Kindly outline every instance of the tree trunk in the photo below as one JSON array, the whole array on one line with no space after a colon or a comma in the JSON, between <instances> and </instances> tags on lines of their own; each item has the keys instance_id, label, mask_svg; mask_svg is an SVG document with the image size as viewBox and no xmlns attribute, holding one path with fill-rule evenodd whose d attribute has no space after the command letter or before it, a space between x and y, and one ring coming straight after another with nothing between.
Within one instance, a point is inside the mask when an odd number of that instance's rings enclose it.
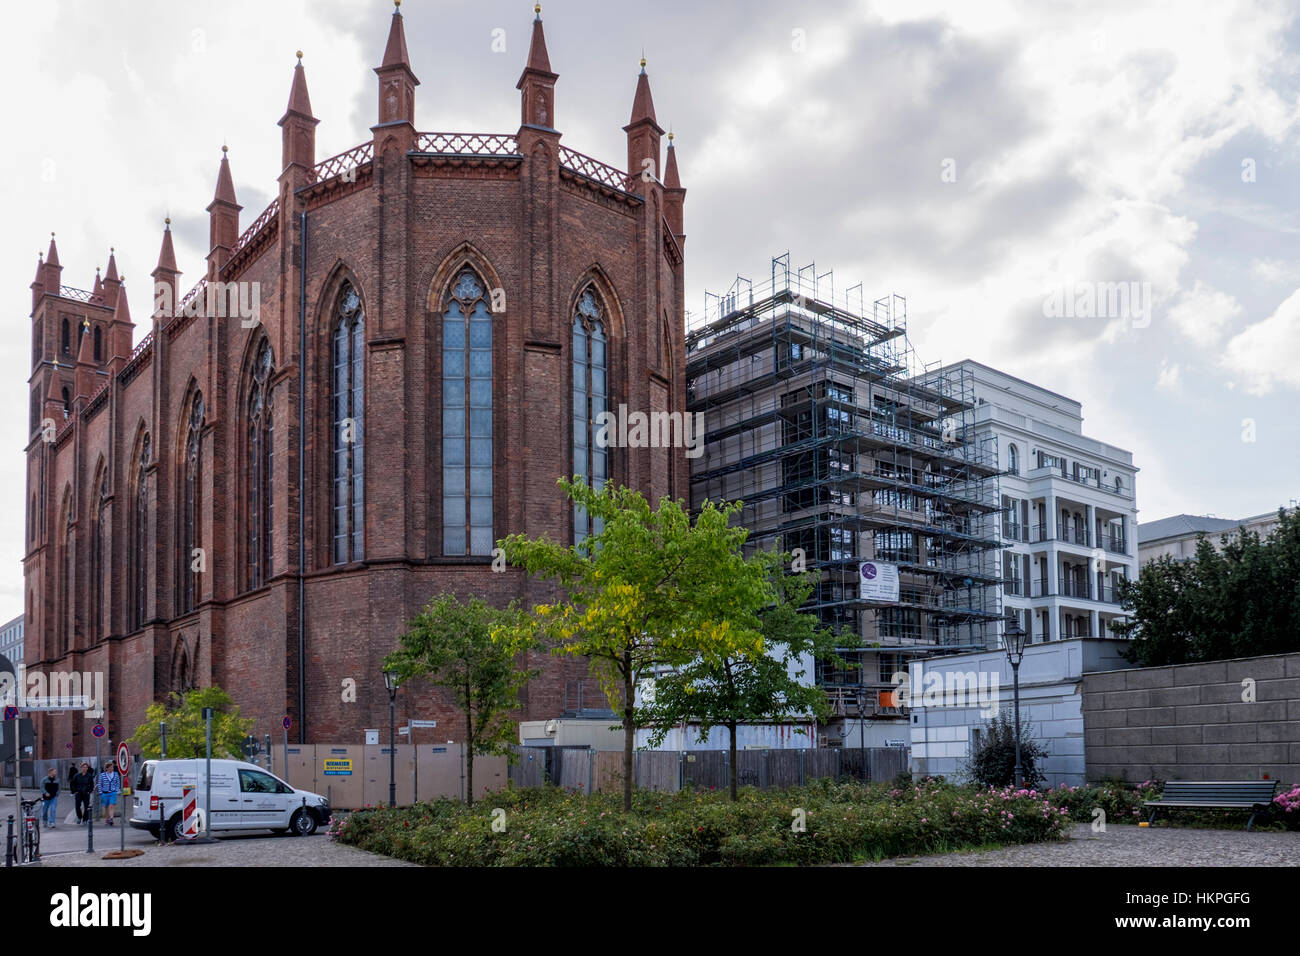
<instances>
[{"instance_id":1,"label":"tree trunk","mask_svg":"<svg viewBox=\"0 0 1300 956\"><path fill-rule=\"evenodd\" d=\"M738 778L737 755L737 725L734 721L727 724L730 733L729 750L729 780L730 798L734 803L738 798Z\"/></svg>"},{"instance_id":2,"label":"tree trunk","mask_svg":"<svg viewBox=\"0 0 1300 956\"><path fill-rule=\"evenodd\" d=\"M472 706L466 710L467 720L467 740L463 758L466 762L466 805L472 807L474 800L473 773L474 741ZM465 688L467 701L469 700L470 686L467 680Z\"/></svg>"},{"instance_id":3,"label":"tree trunk","mask_svg":"<svg viewBox=\"0 0 1300 956\"><path fill-rule=\"evenodd\" d=\"M623 791L623 812L632 812L632 791L633 787L635 731L633 722L634 704L632 671L630 653L624 656L624 751L623 768L624 772Z\"/></svg>"}]
</instances>

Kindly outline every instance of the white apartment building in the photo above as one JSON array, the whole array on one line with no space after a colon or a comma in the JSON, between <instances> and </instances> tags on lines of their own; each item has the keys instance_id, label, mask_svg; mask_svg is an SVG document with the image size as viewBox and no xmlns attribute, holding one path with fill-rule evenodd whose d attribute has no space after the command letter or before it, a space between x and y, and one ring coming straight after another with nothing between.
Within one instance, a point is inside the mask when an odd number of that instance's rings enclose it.
<instances>
[{"instance_id":1,"label":"white apartment building","mask_svg":"<svg viewBox=\"0 0 1300 956\"><path fill-rule=\"evenodd\" d=\"M1123 618L1116 590L1117 582L1138 576L1135 483L1136 472L1130 452L1083 435L1081 403L969 359L956 365L972 371L976 404L974 425L979 436L995 435L1000 466L1003 608L1014 610L1034 643L1085 637L1115 637L1110 624Z\"/></svg>"},{"instance_id":2,"label":"white apartment building","mask_svg":"<svg viewBox=\"0 0 1300 956\"><path fill-rule=\"evenodd\" d=\"M23 661L24 631L24 617L20 615L0 626L0 656L4 656L16 667Z\"/></svg>"},{"instance_id":3,"label":"white apartment building","mask_svg":"<svg viewBox=\"0 0 1300 956\"><path fill-rule=\"evenodd\" d=\"M1221 519L1216 517L1183 514L1143 523L1138 526L1139 550L1139 564L1143 565L1162 556L1168 556L1180 561L1189 560L1195 557L1200 537L1204 535L1216 550L1221 550L1223 537L1233 540L1242 528L1255 533L1263 540L1280 525L1278 510L1257 515L1237 520ZM1285 509L1289 514L1297 508L1297 500L1293 499Z\"/></svg>"}]
</instances>

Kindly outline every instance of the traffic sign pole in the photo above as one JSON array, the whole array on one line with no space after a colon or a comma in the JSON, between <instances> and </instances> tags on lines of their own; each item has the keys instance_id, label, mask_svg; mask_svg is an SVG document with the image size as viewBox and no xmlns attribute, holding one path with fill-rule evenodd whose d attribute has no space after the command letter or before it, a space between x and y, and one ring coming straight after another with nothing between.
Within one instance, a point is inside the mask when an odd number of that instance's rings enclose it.
<instances>
[{"instance_id":1,"label":"traffic sign pole","mask_svg":"<svg viewBox=\"0 0 1300 956\"><path fill-rule=\"evenodd\" d=\"M125 807L124 794L127 789L125 785L130 767L130 752L126 742L120 742L117 752L117 766L125 784L119 788L118 799ZM124 853L125 847L124 843L127 824L125 817L125 809L123 809L118 821L120 836L120 850Z\"/></svg>"}]
</instances>

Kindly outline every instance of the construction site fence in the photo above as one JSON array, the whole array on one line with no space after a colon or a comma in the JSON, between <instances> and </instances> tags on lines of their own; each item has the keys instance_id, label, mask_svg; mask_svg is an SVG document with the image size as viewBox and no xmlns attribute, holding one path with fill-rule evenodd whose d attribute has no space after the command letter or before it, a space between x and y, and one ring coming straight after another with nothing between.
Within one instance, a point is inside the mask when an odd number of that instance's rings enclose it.
<instances>
[{"instance_id":1,"label":"construction site fence","mask_svg":"<svg viewBox=\"0 0 1300 956\"><path fill-rule=\"evenodd\" d=\"M866 782L888 782L907 769L907 751L901 747L881 748L823 748L752 750L736 752L738 784L766 789L802 786L816 779L855 780ZM518 749L519 761L509 766L509 779L516 787L536 787L549 783L572 791L621 791L624 771L623 751L599 751L577 747L526 747ZM728 751L703 750L699 751L633 751L633 778L638 788L672 793L689 787L698 790L727 789L730 777L730 755Z\"/></svg>"}]
</instances>

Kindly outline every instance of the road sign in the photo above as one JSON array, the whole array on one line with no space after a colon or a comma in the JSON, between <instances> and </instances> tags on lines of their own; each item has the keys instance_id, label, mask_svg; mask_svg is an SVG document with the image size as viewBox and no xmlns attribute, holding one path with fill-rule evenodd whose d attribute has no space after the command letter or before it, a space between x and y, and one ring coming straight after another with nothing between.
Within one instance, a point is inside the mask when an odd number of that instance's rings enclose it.
<instances>
[{"instance_id":1,"label":"road sign","mask_svg":"<svg viewBox=\"0 0 1300 956\"><path fill-rule=\"evenodd\" d=\"M292 721L290 716L286 715L283 719L282 723L285 730L291 729Z\"/></svg>"},{"instance_id":2,"label":"road sign","mask_svg":"<svg viewBox=\"0 0 1300 956\"><path fill-rule=\"evenodd\" d=\"M92 734L97 738L101 738L105 735L106 731L102 724L97 723L92 729Z\"/></svg>"},{"instance_id":3,"label":"road sign","mask_svg":"<svg viewBox=\"0 0 1300 956\"><path fill-rule=\"evenodd\" d=\"M4 720L9 721L15 719L18 715L18 708L14 706L6 706L4 709Z\"/></svg>"},{"instance_id":4,"label":"road sign","mask_svg":"<svg viewBox=\"0 0 1300 956\"><path fill-rule=\"evenodd\" d=\"M397 734L405 736L409 735L410 731L410 726L401 726L397 728Z\"/></svg>"},{"instance_id":5,"label":"road sign","mask_svg":"<svg viewBox=\"0 0 1300 956\"><path fill-rule=\"evenodd\" d=\"M416 720L414 719L409 721L409 726L412 728L437 728L437 720Z\"/></svg>"},{"instance_id":6,"label":"road sign","mask_svg":"<svg viewBox=\"0 0 1300 956\"><path fill-rule=\"evenodd\" d=\"M117 751L117 760L118 768L122 775L127 775L130 769L130 753L127 743L121 742Z\"/></svg>"}]
</instances>

